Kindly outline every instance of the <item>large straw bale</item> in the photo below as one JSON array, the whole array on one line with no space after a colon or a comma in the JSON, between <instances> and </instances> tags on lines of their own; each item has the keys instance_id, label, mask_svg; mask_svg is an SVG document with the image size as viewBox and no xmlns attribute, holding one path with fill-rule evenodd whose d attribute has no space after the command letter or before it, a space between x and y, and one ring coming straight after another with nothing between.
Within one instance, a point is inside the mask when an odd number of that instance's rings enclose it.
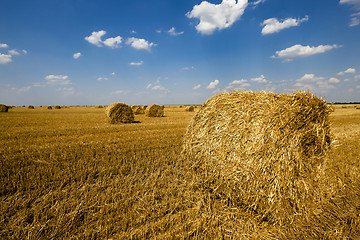
<instances>
[{"instance_id":1,"label":"large straw bale","mask_svg":"<svg viewBox=\"0 0 360 240\"><path fill-rule=\"evenodd\" d=\"M107 107L105 112L107 117L108 117L110 123L130 123L134 122L134 114L131 108L131 107L124 103L113 103Z\"/></svg>"},{"instance_id":2,"label":"large straw bale","mask_svg":"<svg viewBox=\"0 0 360 240\"><path fill-rule=\"evenodd\" d=\"M3 104L0 104L0 112L8 112L9 107Z\"/></svg>"},{"instance_id":3,"label":"large straw bale","mask_svg":"<svg viewBox=\"0 0 360 240\"><path fill-rule=\"evenodd\" d=\"M301 213L307 209L310 198L314 199L316 182L321 175L326 157L331 141L328 115L332 111L325 101L316 97L310 93L301 91L290 94L277 94L269 92L236 91L216 95L205 102L191 120L184 138L182 156L188 159L192 162L191 170L194 177L193 184L194 189L200 189L213 198L222 200L224 209L218 210L242 208L255 213L259 217L259 221L266 221L279 226L291 222L297 215L301 218Z\"/></svg>"},{"instance_id":4,"label":"large straw bale","mask_svg":"<svg viewBox=\"0 0 360 240\"><path fill-rule=\"evenodd\" d=\"M132 109L135 115L141 114L145 114L145 110L142 108L144 107L138 106Z\"/></svg>"},{"instance_id":5,"label":"large straw bale","mask_svg":"<svg viewBox=\"0 0 360 240\"><path fill-rule=\"evenodd\" d=\"M61 109L61 106L60 105L56 105L55 108L56 109Z\"/></svg>"},{"instance_id":6,"label":"large straw bale","mask_svg":"<svg viewBox=\"0 0 360 240\"><path fill-rule=\"evenodd\" d=\"M47 109L52 109L52 106L48 106Z\"/></svg>"},{"instance_id":7,"label":"large straw bale","mask_svg":"<svg viewBox=\"0 0 360 240\"><path fill-rule=\"evenodd\" d=\"M185 110L189 112L193 112L194 110L194 106L187 106Z\"/></svg>"},{"instance_id":8,"label":"large straw bale","mask_svg":"<svg viewBox=\"0 0 360 240\"><path fill-rule=\"evenodd\" d=\"M155 104L151 104L153 105L148 106L145 111L145 115L149 117L163 117L164 115L164 106L162 106Z\"/></svg>"},{"instance_id":9,"label":"large straw bale","mask_svg":"<svg viewBox=\"0 0 360 240\"><path fill-rule=\"evenodd\" d=\"M34 106L33 105L29 105L28 108L29 109L34 109Z\"/></svg>"}]
</instances>

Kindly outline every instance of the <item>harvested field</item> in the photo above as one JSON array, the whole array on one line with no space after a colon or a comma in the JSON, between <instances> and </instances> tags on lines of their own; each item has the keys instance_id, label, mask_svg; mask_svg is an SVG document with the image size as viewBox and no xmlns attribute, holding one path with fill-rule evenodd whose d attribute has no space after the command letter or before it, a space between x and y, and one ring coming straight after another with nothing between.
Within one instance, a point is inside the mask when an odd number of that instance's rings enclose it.
<instances>
[{"instance_id":1,"label":"harvested field","mask_svg":"<svg viewBox=\"0 0 360 240\"><path fill-rule=\"evenodd\" d=\"M310 239L346 239L355 239L358 235L360 212L360 176L360 151L360 111L355 108L347 108L335 107L335 111L330 114L331 131L336 140L329 152L325 172L327 185L332 187L324 190L324 199L320 202L310 225L306 222L295 221L290 228L285 225L281 227L274 226L270 219L260 218L256 212L247 210L243 206L229 205L224 211L221 199L211 194L204 196L202 190L193 184L194 178L191 174L192 162L187 159L179 158L186 129L195 113L176 107L167 106L164 110L167 118L149 118L142 115L136 115L134 120L141 122L137 124L110 124L104 121L104 110L92 107L72 107L59 111L49 111L45 108L36 108L30 111L25 108L15 108L0 117L1 134L0 141L2 148L0 152L1 165L0 172L0 239L90 239L94 238L105 239L217 239L221 238L246 239L294 239L302 233ZM329 223L327 231L319 227L324 222ZM330 211L332 214L330 219L324 219Z\"/></svg>"}]
</instances>

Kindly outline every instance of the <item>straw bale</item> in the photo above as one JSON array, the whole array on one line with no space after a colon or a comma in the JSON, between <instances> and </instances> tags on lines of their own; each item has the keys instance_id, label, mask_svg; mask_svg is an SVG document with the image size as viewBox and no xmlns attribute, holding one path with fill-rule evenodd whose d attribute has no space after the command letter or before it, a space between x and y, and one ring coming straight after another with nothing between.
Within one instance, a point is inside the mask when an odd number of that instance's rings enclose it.
<instances>
[{"instance_id":1,"label":"straw bale","mask_svg":"<svg viewBox=\"0 0 360 240\"><path fill-rule=\"evenodd\" d=\"M134 109L132 109L135 115L141 114L145 114L145 110L140 106L135 107Z\"/></svg>"},{"instance_id":2,"label":"straw bale","mask_svg":"<svg viewBox=\"0 0 360 240\"><path fill-rule=\"evenodd\" d=\"M57 105L53 108L57 109L61 109L61 106Z\"/></svg>"},{"instance_id":3,"label":"straw bale","mask_svg":"<svg viewBox=\"0 0 360 240\"><path fill-rule=\"evenodd\" d=\"M27 107L30 109L34 109L34 106L30 105Z\"/></svg>"},{"instance_id":4,"label":"straw bale","mask_svg":"<svg viewBox=\"0 0 360 240\"><path fill-rule=\"evenodd\" d=\"M255 213L259 217L259 221L265 221L280 225L290 222L309 207L304 203L309 203L308 199L314 197L316 182L321 175L331 140L330 130L328 117L331 109L324 100L318 98L310 93L301 91L290 94L277 94L269 92L236 91L216 95L206 101L192 119L188 127L184 138L182 156L193 164L190 168L194 177L193 186L222 201L224 209L232 205L235 209L240 207Z\"/></svg>"},{"instance_id":5,"label":"straw bale","mask_svg":"<svg viewBox=\"0 0 360 240\"><path fill-rule=\"evenodd\" d=\"M47 109L52 109L52 106L48 106Z\"/></svg>"},{"instance_id":6,"label":"straw bale","mask_svg":"<svg viewBox=\"0 0 360 240\"><path fill-rule=\"evenodd\" d=\"M194 110L194 106L188 106L188 108L187 106L185 110L189 112L193 112Z\"/></svg>"},{"instance_id":7,"label":"straw bale","mask_svg":"<svg viewBox=\"0 0 360 240\"><path fill-rule=\"evenodd\" d=\"M9 107L3 104L0 104L0 112L8 112Z\"/></svg>"},{"instance_id":8,"label":"straw bale","mask_svg":"<svg viewBox=\"0 0 360 240\"><path fill-rule=\"evenodd\" d=\"M144 112L148 106L146 105L144 105L143 108Z\"/></svg>"},{"instance_id":9,"label":"straw bale","mask_svg":"<svg viewBox=\"0 0 360 240\"><path fill-rule=\"evenodd\" d=\"M145 115L149 117L163 117L164 115L164 106L162 106L155 104L153 104L148 107L147 107L145 111Z\"/></svg>"},{"instance_id":10,"label":"straw bale","mask_svg":"<svg viewBox=\"0 0 360 240\"><path fill-rule=\"evenodd\" d=\"M105 111L106 115L108 118L110 123L130 123L134 122L134 114L130 106L129 106L124 103L113 103L107 107Z\"/></svg>"},{"instance_id":11,"label":"straw bale","mask_svg":"<svg viewBox=\"0 0 360 240\"><path fill-rule=\"evenodd\" d=\"M94 107L96 108L101 108L105 107L101 105L97 105L97 106Z\"/></svg>"}]
</instances>

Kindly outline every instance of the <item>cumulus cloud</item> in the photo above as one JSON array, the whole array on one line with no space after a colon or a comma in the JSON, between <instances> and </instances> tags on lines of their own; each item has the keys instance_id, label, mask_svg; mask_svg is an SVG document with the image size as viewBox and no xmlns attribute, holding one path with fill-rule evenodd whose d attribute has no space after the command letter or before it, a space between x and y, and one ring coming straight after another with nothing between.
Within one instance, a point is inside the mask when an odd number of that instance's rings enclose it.
<instances>
[{"instance_id":1,"label":"cumulus cloud","mask_svg":"<svg viewBox=\"0 0 360 240\"><path fill-rule=\"evenodd\" d=\"M153 90L167 90L162 86L160 85L156 85L151 88Z\"/></svg>"},{"instance_id":2,"label":"cumulus cloud","mask_svg":"<svg viewBox=\"0 0 360 240\"><path fill-rule=\"evenodd\" d=\"M10 89L10 92L18 94L21 94L27 92L31 89L31 86L27 86L20 88L16 88L14 87Z\"/></svg>"},{"instance_id":3,"label":"cumulus cloud","mask_svg":"<svg viewBox=\"0 0 360 240\"><path fill-rule=\"evenodd\" d=\"M235 80L230 83L226 88L227 89L243 90L244 89L247 87L251 86L249 82L248 84L248 80L244 79L240 79L242 80Z\"/></svg>"},{"instance_id":4,"label":"cumulus cloud","mask_svg":"<svg viewBox=\"0 0 360 240\"><path fill-rule=\"evenodd\" d=\"M127 39L126 44L131 45L131 47L132 47L139 50L146 50L150 51L151 47L156 46L158 46L157 45L151 42L151 43L144 39L134 38L136 37L132 37Z\"/></svg>"},{"instance_id":5,"label":"cumulus cloud","mask_svg":"<svg viewBox=\"0 0 360 240\"><path fill-rule=\"evenodd\" d=\"M106 31L102 30L101 30L97 32L91 32L93 33L89 36L85 37L85 40L94 45L99 46L97 47L102 47L103 45L107 46L111 48L118 48L120 45L122 41L122 37L120 36L107 38L107 39L103 41L101 38L106 34Z\"/></svg>"},{"instance_id":6,"label":"cumulus cloud","mask_svg":"<svg viewBox=\"0 0 360 240\"><path fill-rule=\"evenodd\" d=\"M303 46L298 44L280 51L276 51L275 55L271 56L273 58L282 58L286 60L284 61L291 61L296 58L305 57L326 52L331 50L335 48L342 47L336 44L332 45L320 45L316 47L312 46Z\"/></svg>"},{"instance_id":7,"label":"cumulus cloud","mask_svg":"<svg viewBox=\"0 0 360 240\"><path fill-rule=\"evenodd\" d=\"M216 29L220 30L228 28L236 22L243 14L248 4L248 0L224 0L219 4L213 4L206 1L201 2L199 5L195 5L192 10L185 15L189 18L196 18L200 20L199 24L196 27L197 31L203 34L211 35Z\"/></svg>"},{"instance_id":8,"label":"cumulus cloud","mask_svg":"<svg viewBox=\"0 0 360 240\"><path fill-rule=\"evenodd\" d=\"M360 1L358 0L340 0L340 2L338 3L343 4L347 4L351 5L356 8L360 8Z\"/></svg>"},{"instance_id":9,"label":"cumulus cloud","mask_svg":"<svg viewBox=\"0 0 360 240\"><path fill-rule=\"evenodd\" d=\"M266 76L262 75L259 77L255 78L251 78L251 82L252 81L260 83L267 83L268 82L265 77Z\"/></svg>"},{"instance_id":10,"label":"cumulus cloud","mask_svg":"<svg viewBox=\"0 0 360 240\"><path fill-rule=\"evenodd\" d=\"M176 32L175 29L175 27L173 27L167 32L172 36L176 36L181 35L185 32L184 31L180 32Z\"/></svg>"},{"instance_id":11,"label":"cumulus cloud","mask_svg":"<svg viewBox=\"0 0 360 240\"><path fill-rule=\"evenodd\" d=\"M0 43L0 48L8 48L8 45L5 43Z\"/></svg>"},{"instance_id":12,"label":"cumulus cloud","mask_svg":"<svg viewBox=\"0 0 360 240\"><path fill-rule=\"evenodd\" d=\"M201 86L201 84L198 84L192 88L195 90L196 90L200 88Z\"/></svg>"},{"instance_id":13,"label":"cumulus cloud","mask_svg":"<svg viewBox=\"0 0 360 240\"><path fill-rule=\"evenodd\" d=\"M46 81L47 79L47 84L52 85L67 85L71 84L71 81L69 80L67 75L47 75L45 78Z\"/></svg>"},{"instance_id":14,"label":"cumulus cloud","mask_svg":"<svg viewBox=\"0 0 360 240\"><path fill-rule=\"evenodd\" d=\"M12 62L12 56L7 54L1 54L0 52L0 64L5 64L11 62Z\"/></svg>"},{"instance_id":15,"label":"cumulus cloud","mask_svg":"<svg viewBox=\"0 0 360 240\"><path fill-rule=\"evenodd\" d=\"M341 75L339 76L343 75L348 74L353 74L357 71L356 70L355 68L348 68L348 69L342 72L337 73L337 75Z\"/></svg>"},{"instance_id":16,"label":"cumulus cloud","mask_svg":"<svg viewBox=\"0 0 360 240\"><path fill-rule=\"evenodd\" d=\"M130 62L129 65L132 66L139 66L143 65L143 61L138 61L140 62Z\"/></svg>"},{"instance_id":17,"label":"cumulus cloud","mask_svg":"<svg viewBox=\"0 0 360 240\"><path fill-rule=\"evenodd\" d=\"M10 50L9 49L8 54L13 56L16 55L20 55L20 53L15 49L11 49L13 50Z\"/></svg>"},{"instance_id":18,"label":"cumulus cloud","mask_svg":"<svg viewBox=\"0 0 360 240\"><path fill-rule=\"evenodd\" d=\"M291 18L287 18L284 20L280 21L276 18L270 18L266 20L263 21L263 23L261 23L261 26L264 26L262 30L262 34L265 35L275 33L277 33L284 29L296 26L298 26L303 22L308 21L309 17L307 16L303 17L305 18L299 19Z\"/></svg>"},{"instance_id":19,"label":"cumulus cloud","mask_svg":"<svg viewBox=\"0 0 360 240\"><path fill-rule=\"evenodd\" d=\"M73 56L74 59L77 59L81 56L83 55L79 52L78 53L74 53Z\"/></svg>"},{"instance_id":20,"label":"cumulus cloud","mask_svg":"<svg viewBox=\"0 0 360 240\"><path fill-rule=\"evenodd\" d=\"M193 70L197 69L193 66L189 67L184 67L180 70L186 71Z\"/></svg>"},{"instance_id":21,"label":"cumulus cloud","mask_svg":"<svg viewBox=\"0 0 360 240\"><path fill-rule=\"evenodd\" d=\"M305 74L305 75L301 77L302 78L296 80L296 84L294 86L301 89L314 91L315 92L325 93L329 91L330 89L334 89L335 87L336 86L329 84L332 83L336 83L337 79L334 78L330 78L327 82L324 77L318 77L313 74Z\"/></svg>"},{"instance_id":22,"label":"cumulus cloud","mask_svg":"<svg viewBox=\"0 0 360 240\"><path fill-rule=\"evenodd\" d=\"M340 81L340 80L334 77L331 77L329 80L330 83L339 83Z\"/></svg>"},{"instance_id":23,"label":"cumulus cloud","mask_svg":"<svg viewBox=\"0 0 360 240\"><path fill-rule=\"evenodd\" d=\"M114 38L110 37L112 38L107 38L104 42L103 40L103 44L107 46L112 48L116 48L120 47L120 45L122 42L122 37L118 36Z\"/></svg>"},{"instance_id":24,"label":"cumulus cloud","mask_svg":"<svg viewBox=\"0 0 360 240\"><path fill-rule=\"evenodd\" d=\"M210 82L210 84L205 88L209 89L213 89L219 84L219 80L215 80L212 82Z\"/></svg>"},{"instance_id":25,"label":"cumulus cloud","mask_svg":"<svg viewBox=\"0 0 360 240\"><path fill-rule=\"evenodd\" d=\"M102 47L102 42L101 37L105 35L107 31L101 30L97 32L91 32L93 33L89 36L85 37L85 40L94 45L99 46L97 47Z\"/></svg>"}]
</instances>

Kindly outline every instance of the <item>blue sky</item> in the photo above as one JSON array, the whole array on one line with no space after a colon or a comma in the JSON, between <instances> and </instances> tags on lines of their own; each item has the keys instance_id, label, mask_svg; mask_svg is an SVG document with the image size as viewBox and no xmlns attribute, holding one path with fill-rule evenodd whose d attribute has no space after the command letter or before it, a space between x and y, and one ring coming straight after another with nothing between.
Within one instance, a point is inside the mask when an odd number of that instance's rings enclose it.
<instances>
[{"instance_id":1,"label":"blue sky","mask_svg":"<svg viewBox=\"0 0 360 240\"><path fill-rule=\"evenodd\" d=\"M198 1L160 0L2 0L0 10L0 103L11 105L87 105L110 104L114 102L124 102L128 104L200 104L217 92L236 90L264 90L276 92L290 92L297 88L307 90L329 101L360 101L360 0L221 0Z\"/></svg>"}]
</instances>

